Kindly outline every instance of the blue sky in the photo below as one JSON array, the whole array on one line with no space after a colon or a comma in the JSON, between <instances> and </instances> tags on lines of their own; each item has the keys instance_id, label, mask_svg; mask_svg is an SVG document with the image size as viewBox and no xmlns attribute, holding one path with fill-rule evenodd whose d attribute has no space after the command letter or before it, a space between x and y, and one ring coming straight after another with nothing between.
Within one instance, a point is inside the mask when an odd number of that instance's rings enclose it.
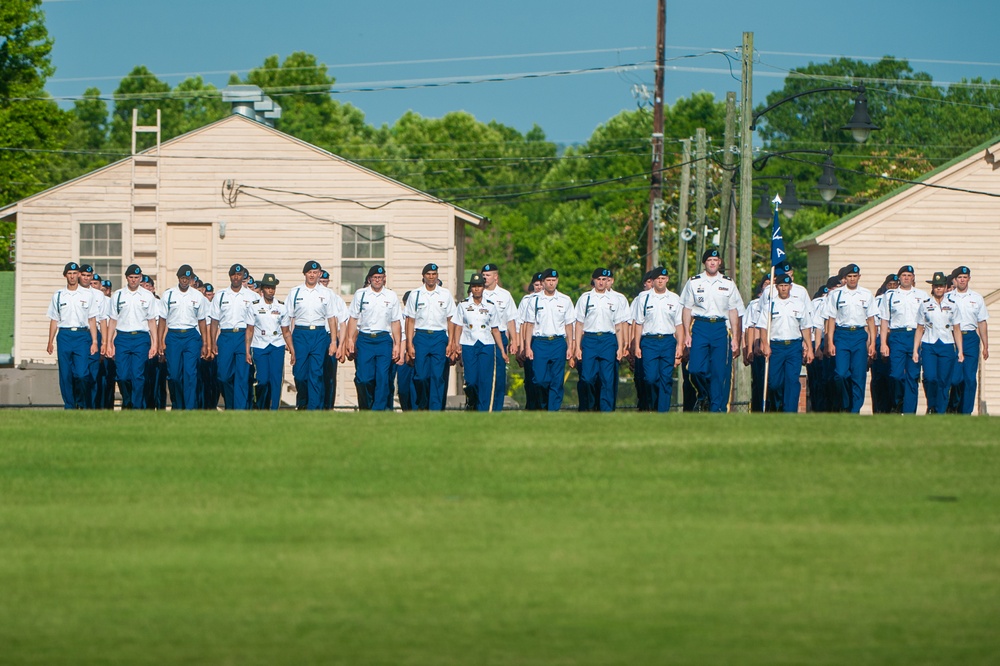
<instances>
[{"instance_id":1,"label":"blue sky","mask_svg":"<svg viewBox=\"0 0 1000 666\"><path fill-rule=\"evenodd\" d=\"M45 0L46 24L55 42L53 61L57 69L47 88L54 96L75 96L94 85L109 94L133 66L143 64L172 85L195 73L222 87L231 71L244 73L272 54L283 56L298 50L314 53L336 79L337 99L357 105L372 124L391 123L408 110L433 118L455 110L466 110L482 121L496 120L525 132L537 123L551 140L568 144L586 140L596 127L622 110L636 108L635 85L653 86L656 0L506 0L502 2L439 0L365 2L333 0L287 0L280 2L213 0ZM759 58L753 82L755 104L783 83L784 70L840 55L861 58L889 55L910 59L913 68L943 82L975 77L1000 80L1000 62L996 26L1000 24L1000 4L994 0L943 2L887 0L791 1L667 0L667 58L701 54L710 49L728 49L734 56L744 31L753 31ZM665 99L670 102L702 89L721 98L740 87L723 55L710 54L668 62ZM595 72L443 87L372 92L345 92L362 87L499 78L578 70L600 70Z\"/></svg>"}]
</instances>

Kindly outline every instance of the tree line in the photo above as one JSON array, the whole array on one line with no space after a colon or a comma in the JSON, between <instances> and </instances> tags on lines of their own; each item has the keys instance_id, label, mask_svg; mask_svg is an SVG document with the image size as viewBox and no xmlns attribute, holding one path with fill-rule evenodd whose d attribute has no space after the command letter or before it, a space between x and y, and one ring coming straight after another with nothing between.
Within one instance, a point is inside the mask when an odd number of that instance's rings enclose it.
<instances>
[{"instance_id":1,"label":"tree line","mask_svg":"<svg viewBox=\"0 0 1000 666\"><path fill-rule=\"evenodd\" d=\"M586 285L595 265L613 269L623 290L629 291L644 270L651 158L652 109L624 110L598 127L585 143L569 146L555 145L537 125L525 133L495 120L486 123L462 111L428 119L410 111L390 125L373 126L355 105L339 102L329 93L336 80L313 54L298 51L282 59L272 54L243 78L232 74L229 84L257 84L283 107L277 129L421 190L492 218L487 231L470 235L469 265L492 261L503 264L506 282L516 288L545 266L557 266L569 288ZM809 159L772 159L762 174L792 176L806 206L783 224L792 264L804 269L805 259L791 244L851 210L898 187L899 183L879 177L914 178L1000 133L1000 81L975 79L945 86L936 85L928 74L914 71L906 61L887 57L873 63L841 58L792 70L783 88L768 95L756 110L799 91L825 86L867 81L870 112L881 130L860 146L839 129L851 115L853 97L835 92L805 96L772 111L758 129L762 150L833 149L844 194L829 205L814 193L820 167ZM231 111L215 87L196 75L172 87L142 65L134 67L109 94L90 87L65 110L45 94L45 82L54 71L49 57L53 41L46 31L39 0L5 0L0 25L0 205L12 202L125 157L130 153L132 110L138 109L140 124L152 124L160 108L164 141L224 117ZM681 152L679 140L693 136L697 127L706 128L710 144L708 228L718 226L721 182L733 174L722 167L725 103L700 91L676 101L665 109L664 221L660 253L662 264L676 266ZM755 255L762 271L768 262L768 231L756 228ZM0 225L0 270L9 270L7 244L14 230ZM758 182L777 192L774 180ZM692 252L688 266L698 266Z\"/></svg>"}]
</instances>

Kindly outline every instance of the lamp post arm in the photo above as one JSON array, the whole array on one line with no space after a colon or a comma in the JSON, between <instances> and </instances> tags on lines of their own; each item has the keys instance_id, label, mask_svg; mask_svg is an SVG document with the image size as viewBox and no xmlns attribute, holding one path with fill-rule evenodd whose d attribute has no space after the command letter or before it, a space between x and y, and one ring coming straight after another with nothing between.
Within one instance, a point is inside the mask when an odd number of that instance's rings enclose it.
<instances>
[{"instance_id":1,"label":"lamp post arm","mask_svg":"<svg viewBox=\"0 0 1000 666\"><path fill-rule=\"evenodd\" d=\"M793 150L780 151L766 154L753 161L752 165L755 170L760 171L764 169L769 159L778 156L790 154L814 154L825 155L828 157L832 157L834 153L830 150L791 149Z\"/></svg>"},{"instance_id":2,"label":"lamp post arm","mask_svg":"<svg viewBox=\"0 0 1000 666\"><path fill-rule=\"evenodd\" d=\"M767 113L777 107L788 102L804 96L818 93L839 91L860 93L864 93L865 88L862 84L858 86L834 86L815 89L800 92L784 98L753 115L753 119L749 129L755 130L759 119Z\"/></svg>"}]
</instances>

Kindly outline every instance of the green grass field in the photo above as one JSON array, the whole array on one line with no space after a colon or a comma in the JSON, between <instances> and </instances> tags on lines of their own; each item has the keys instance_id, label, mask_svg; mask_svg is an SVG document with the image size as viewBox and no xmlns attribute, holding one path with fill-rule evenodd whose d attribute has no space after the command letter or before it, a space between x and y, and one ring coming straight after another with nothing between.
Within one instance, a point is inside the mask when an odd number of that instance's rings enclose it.
<instances>
[{"instance_id":1,"label":"green grass field","mask_svg":"<svg viewBox=\"0 0 1000 666\"><path fill-rule=\"evenodd\" d=\"M1000 654L1000 421L988 418L601 414L535 414L69 413L58 411L0 412L0 664L596 664L997 664Z\"/></svg>"}]
</instances>

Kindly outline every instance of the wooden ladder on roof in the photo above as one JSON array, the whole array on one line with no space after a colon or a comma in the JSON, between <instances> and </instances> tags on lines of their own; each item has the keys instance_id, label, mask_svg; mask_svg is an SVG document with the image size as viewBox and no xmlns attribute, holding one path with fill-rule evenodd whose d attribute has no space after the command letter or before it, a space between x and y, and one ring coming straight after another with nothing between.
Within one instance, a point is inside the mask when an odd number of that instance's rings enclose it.
<instances>
[{"instance_id":1,"label":"wooden ladder on roof","mask_svg":"<svg viewBox=\"0 0 1000 666\"><path fill-rule=\"evenodd\" d=\"M160 269L158 252L159 248L159 219L158 215L160 179L161 110L156 110L156 125L138 125L138 107L132 110L132 128L131 151L132 157L131 180L131 222L130 226L131 248L133 261L140 266L145 274L158 276ZM155 134L155 145L137 154L137 138L139 134Z\"/></svg>"}]
</instances>

